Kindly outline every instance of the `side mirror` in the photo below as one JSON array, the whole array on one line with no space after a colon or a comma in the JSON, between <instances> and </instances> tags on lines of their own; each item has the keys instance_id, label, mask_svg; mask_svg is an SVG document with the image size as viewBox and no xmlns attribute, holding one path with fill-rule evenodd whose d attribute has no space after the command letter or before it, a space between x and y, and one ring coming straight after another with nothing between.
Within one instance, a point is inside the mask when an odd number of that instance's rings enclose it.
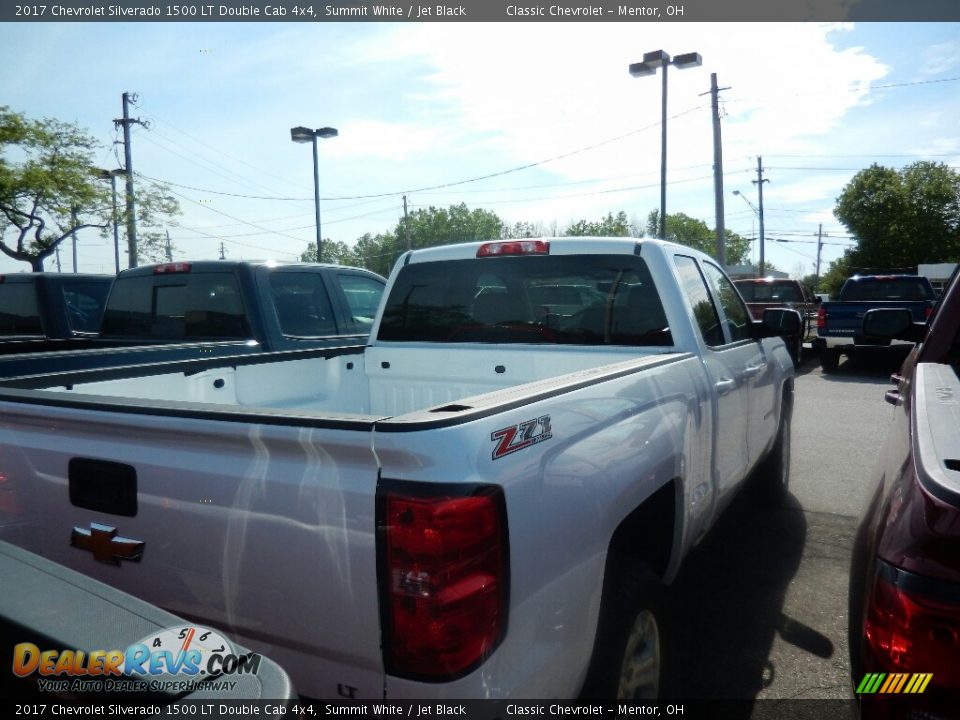
<instances>
[{"instance_id":1,"label":"side mirror","mask_svg":"<svg viewBox=\"0 0 960 720\"><path fill-rule=\"evenodd\" d=\"M913 342L922 342L927 330L927 323L914 323L912 312L906 308L884 308L867 310L862 323L862 335L870 337L901 340Z\"/></svg>"},{"instance_id":2,"label":"side mirror","mask_svg":"<svg viewBox=\"0 0 960 720\"><path fill-rule=\"evenodd\" d=\"M798 336L803 330L803 319L799 311L786 308L770 308L763 311L763 320L753 323L753 337L757 339L778 336Z\"/></svg>"}]
</instances>

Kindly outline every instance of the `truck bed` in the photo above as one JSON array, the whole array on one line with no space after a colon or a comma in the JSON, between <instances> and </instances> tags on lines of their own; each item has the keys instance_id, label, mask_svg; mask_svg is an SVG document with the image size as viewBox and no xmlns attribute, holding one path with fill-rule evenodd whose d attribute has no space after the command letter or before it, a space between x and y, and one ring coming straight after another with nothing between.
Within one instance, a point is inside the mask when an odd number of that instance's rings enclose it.
<instances>
[{"instance_id":1,"label":"truck bed","mask_svg":"<svg viewBox=\"0 0 960 720\"><path fill-rule=\"evenodd\" d=\"M462 399L535 381L550 383L549 379L568 374L601 372L604 366L625 362L628 367L652 355L663 357L664 352L638 353L636 348L570 350L551 353L532 353L520 348L448 348L443 368L433 365L434 350L396 347L352 347L324 353L309 353L312 357L288 359L292 354L267 355L255 362L234 362L196 370L190 364L157 374L141 375L139 370L125 369L90 374L78 373L61 376L57 384L45 386L35 381L29 387L60 395L72 394L89 403L98 397L131 399L170 406L181 402L250 410L267 408L323 415L327 414L366 415L379 418L400 416L455 402L463 410ZM118 378L85 380L89 377L118 375Z\"/></svg>"}]
</instances>

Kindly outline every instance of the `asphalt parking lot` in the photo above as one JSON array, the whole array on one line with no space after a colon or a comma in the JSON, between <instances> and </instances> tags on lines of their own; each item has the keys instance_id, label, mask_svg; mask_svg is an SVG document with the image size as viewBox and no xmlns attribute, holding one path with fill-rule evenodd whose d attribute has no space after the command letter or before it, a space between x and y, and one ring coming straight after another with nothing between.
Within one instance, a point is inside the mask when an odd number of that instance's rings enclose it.
<instances>
[{"instance_id":1,"label":"asphalt parking lot","mask_svg":"<svg viewBox=\"0 0 960 720\"><path fill-rule=\"evenodd\" d=\"M796 382L789 497L777 507L768 508L750 491L738 496L709 536L692 553L673 586L675 656L668 686L675 697L757 699L851 699L846 610L850 553L857 523L873 483L875 465L893 409L884 400L890 374L899 368L900 358L886 357L844 362L836 373L823 375L814 353L807 352Z\"/></svg>"}]
</instances>

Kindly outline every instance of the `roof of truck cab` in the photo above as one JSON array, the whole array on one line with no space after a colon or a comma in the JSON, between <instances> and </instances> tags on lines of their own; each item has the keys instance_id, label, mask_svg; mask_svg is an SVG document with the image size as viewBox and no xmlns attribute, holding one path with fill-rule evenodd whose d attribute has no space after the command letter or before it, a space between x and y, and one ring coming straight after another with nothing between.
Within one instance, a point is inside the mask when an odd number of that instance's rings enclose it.
<instances>
[{"instance_id":1,"label":"roof of truck cab","mask_svg":"<svg viewBox=\"0 0 960 720\"><path fill-rule=\"evenodd\" d=\"M168 272L175 273L177 267L189 268L182 272L200 272L204 273L230 271L243 267L252 268L267 267L280 272L295 271L315 268L322 269L358 271L379 277L376 273L365 269L351 266L323 263L226 260L201 260L197 261L178 261L143 265L121 271L119 277L139 276L157 274L162 274L165 269L169 268Z\"/></svg>"},{"instance_id":2,"label":"roof of truck cab","mask_svg":"<svg viewBox=\"0 0 960 720\"><path fill-rule=\"evenodd\" d=\"M0 283L28 283L40 278L49 281L97 281L112 282L114 275L88 273L84 274L68 273L40 272L25 272L23 273L0 273Z\"/></svg>"}]
</instances>

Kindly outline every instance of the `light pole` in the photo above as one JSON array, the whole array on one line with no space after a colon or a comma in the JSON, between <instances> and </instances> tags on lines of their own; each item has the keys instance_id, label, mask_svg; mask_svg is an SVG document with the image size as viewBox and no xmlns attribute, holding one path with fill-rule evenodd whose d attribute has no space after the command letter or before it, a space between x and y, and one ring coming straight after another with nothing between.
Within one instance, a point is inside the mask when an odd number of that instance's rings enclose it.
<instances>
[{"instance_id":1,"label":"light pole","mask_svg":"<svg viewBox=\"0 0 960 720\"><path fill-rule=\"evenodd\" d=\"M750 207L757 216L759 220L759 253L758 276L763 278L765 265L764 258L764 242L765 244L764 231L763 206L762 201L762 190L760 194L760 205L759 210L738 190L734 190L733 194L742 198Z\"/></svg>"},{"instance_id":2,"label":"light pole","mask_svg":"<svg viewBox=\"0 0 960 720\"><path fill-rule=\"evenodd\" d=\"M291 128L291 138L294 142L301 143L312 142L313 154L315 196L315 211L317 258L319 262L322 257L322 241L320 211L319 180L317 138L332 138L338 136L337 128L325 127L314 130L303 126Z\"/></svg>"},{"instance_id":3,"label":"light pole","mask_svg":"<svg viewBox=\"0 0 960 720\"><path fill-rule=\"evenodd\" d=\"M112 220L114 240L115 258L115 271L118 275L120 271L119 236L117 217L117 202L116 179L117 175L126 175L125 170L121 169L109 170L97 169L97 175L98 179L107 180L111 181L112 201Z\"/></svg>"},{"instance_id":4,"label":"light pole","mask_svg":"<svg viewBox=\"0 0 960 720\"><path fill-rule=\"evenodd\" d=\"M659 66L662 70L662 101L661 124L661 188L660 221L659 233L661 238L666 238L666 169L667 147L667 69L670 64L680 69L699 66L703 63L701 56L695 52L678 55L671 59L670 55L661 49L645 53L641 62L628 65L631 76L638 77L653 75Z\"/></svg>"}]
</instances>

